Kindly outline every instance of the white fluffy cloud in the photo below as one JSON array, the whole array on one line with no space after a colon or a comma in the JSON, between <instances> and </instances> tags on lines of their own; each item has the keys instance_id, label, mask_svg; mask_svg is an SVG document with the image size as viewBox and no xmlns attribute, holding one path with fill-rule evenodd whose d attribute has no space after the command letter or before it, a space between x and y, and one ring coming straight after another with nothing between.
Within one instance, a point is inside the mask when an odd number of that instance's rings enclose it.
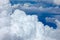
<instances>
[{"instance_id":1,"label":"white fluffy cloud","mask_svg":"<svg viewBox=\"0 0 60 40\"><path fill-rule=\"evenodd\" d=\"M56 20L55 21L57 25L57 29L54 29L51 27L48 26L48 25L44 25L42 22L38 22L38 18L37 18L37 15L26 15L26 13L24 11L17 9L12 13L12 10L13 8L11 8L11 5L7 3L9 3L9 0L6 0L6 1L8 1L5 6L5 4L3 8L0 8L0 40L60 40L60 21ZM1 6L0 7L3 5L4 2L2 2L3 0L0 0L1 1ZM8 7L7 5L9 5ZM10 15L11 12L11 15ZM4 0L5 1L5 0Z\"/></svg>"},{"instance_id":2,"label":"white fluffy cloud","mask_svg":"<svg viewBox=\"0 0 60 40\"><path fill-rule=\"evenodd\" d=\"M17 9L18 10L14 10L16 11L11 15L12 19L12 24L13 24L11 28L12 28L11 31L12 31L11 34L14 34L21 37L25 40L59 40L60 36L59 32L60 33L60 31L59 31L60 29L58 29L59 28L58 26L59 24L60 26L60 21L59 23L57 19L56 22L58 24L57 27L57 29L55 29L51 28L47 25L43 26L45 25L41 22L38 22L37 17L36 15L32 15L32 16L24 14L26 13L22 11ZM20 30L20 31L19 32L19 30ZM47 36L47 34L48 34L48 35ZM53 37L53 35L54 35L54 36Z\"/></svg>"}]
</instances>

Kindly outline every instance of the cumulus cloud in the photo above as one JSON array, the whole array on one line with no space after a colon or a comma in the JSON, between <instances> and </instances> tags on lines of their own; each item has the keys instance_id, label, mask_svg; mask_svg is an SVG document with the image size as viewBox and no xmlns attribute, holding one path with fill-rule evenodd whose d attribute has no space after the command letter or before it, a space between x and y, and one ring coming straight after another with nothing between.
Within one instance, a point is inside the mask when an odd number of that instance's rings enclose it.
<instances>
[{"instance_id":1,"label":"cumulus cloud","mask_svg":"<svg viewBox=\"0 0 60 40\"><path fill-rule=\"evenodd\" d=\"M59 32L60 28L60 21L59 20L55 20L55 21L57 25L57 29L52 29L54 28L47 26L49 25L44 25L43 23L38 21L37 15L28 15L23 11L19 9L13 9L16 11L12 12L13 8L14 8L16 7L12 7L9 3L9 0L6 0L7 2L6 1L6 6L4 2L5 1L5 0L1 0L1 2L0 0L1 4L0 8L2 6L2 5L5 7L1 8L0 9L1 10L0 13L0 40L60 40L60 30ZM3 2L2 3L2 1L3 1ZM10 14L11 14L11 15L10 16ZM4 5L3 4L4 3Z\"/></svg>"},{"instance_id":2,"label":"cumulus cloud","mask_svg":"<svg viewBox=\"0 0 60 40\"><path fill-rule=\"evenodd\" d=\"M26 15L25 12L22 11L17 9L17 10L15 10L15 12L11 16L13 20L12 21L13 22L13 26L12 25L13 29L10 30L12 31L12 34L16 34L18 36L22 37L24 40L59 40L60 37L60 34L59 33L60 33L60 31L59 31L60 29L58 30L58 26L57 26L57 29L53 29L52 27L51 28L47 25L44 26L44 24L42 22L38 22L37 17L36 15L32 15L31 17L30 15ZM58 20L56 20L56 22L59 25L60 22L58 23ZM22 28L20 29L20 27ZM21 30L20 32L19 30ZM32 32L31 30L33 30ZM21 32L22 34L20 34ZM22 36L24 34L24 36ZM23 30L25 30L23 31ZM49 34L47 35L47 34ZM23 24L23 25L22 25ZM12 30L13 30L13 31ZM54 35L54 36L53 36ZM59 36L59 37L58 37Z\"/></svg>"}]
</instances>

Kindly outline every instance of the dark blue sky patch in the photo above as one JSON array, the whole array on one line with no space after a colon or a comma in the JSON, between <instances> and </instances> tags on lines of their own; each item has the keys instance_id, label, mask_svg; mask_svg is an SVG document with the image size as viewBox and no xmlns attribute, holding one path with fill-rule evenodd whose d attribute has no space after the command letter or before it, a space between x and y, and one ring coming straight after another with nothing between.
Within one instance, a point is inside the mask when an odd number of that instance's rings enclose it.
<instances>
[{"instance_id":1,"label":"dark blue sky patch","mask_svg":"<svg viewBox=\"0 0 60 40\"><path fill-rule=\"evenodd\" d=\"M37 15L38 17L38 21L40 21L45 25L47 25L54 28L55 30L57 27L57 25L56 24L52 22L53 23L49 22L46 22L46 19L44 18L49 17L53 18L54 16L54 14L49 13L45 12L47 13L43 12L39 12L35 13L37 12L32 12L26 11L26 14L29 15Z\"/></svg>"}]
</instances>

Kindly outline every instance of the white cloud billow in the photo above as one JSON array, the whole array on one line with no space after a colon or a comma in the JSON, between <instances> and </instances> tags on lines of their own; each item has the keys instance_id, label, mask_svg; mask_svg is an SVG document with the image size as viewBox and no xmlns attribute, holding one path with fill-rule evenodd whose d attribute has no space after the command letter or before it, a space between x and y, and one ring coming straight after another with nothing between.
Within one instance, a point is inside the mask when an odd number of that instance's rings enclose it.
<instances>
[{"instance_id":1,"label":"white cloud billow","mask_svg":"<svg viewBox=\"0 0 60 40\"><path fill-rule=\"evenodd\" d=\"M22 37L24 40L59 40L60 37L60 34L59 33L60 33L60 31L59 31L60 29L58 30L58 26L57 29L50 28L47 24L45 27L44 24L42 22L38 22L37 17L36 15L32 15L31 17L30 15L26 15L25 12L21 11L21 10L18 10L19 9L15 10L15 12L11 16L13 20L12 20L12 23L13 25L12 25L12 29L11 30L12 31L12 34L16 34L18 36ZM58 23L58 20L56 22L59 25L60 22ZM21 30L19 31L19 30ZM31 38L30 37L31 36ZM31 31L32 30L32 31ZM48 34L48 35L47 34ZM54 35L54 36L53 36ZM58 37L59 36L59 37ZM32 38L32 39L31 39Z\"/></svg>"},{"instance_id":2,"label":"white cloud billow","mask_svg":"<svg viewBox=\"0 0 60 40\"><path fill-rule=\"evenodd\" d=\"M26 15L26 13L24 11L17 9L12 14L12 10L13 9L12 6L9 4L9 0L6 0L6 1L8 1L6 4L6 5L3 5L4 2L2 2L3 0L0 0L1 4L0 4L1 6L0 7L2 6L5 6L3 8L0 8L0 40L60 40L60 31L59 30L60 30L60 21L57 20L55 20L56 23L57 25L57 29L53 29L52 27L50 27L47 25L44 26L44 24L42 22L38 22L38 18L37 18L37 15ZM5 1L5 0L4 0ZM11 14L11 15L10 15Z\"/></svg>"}]
</instances>

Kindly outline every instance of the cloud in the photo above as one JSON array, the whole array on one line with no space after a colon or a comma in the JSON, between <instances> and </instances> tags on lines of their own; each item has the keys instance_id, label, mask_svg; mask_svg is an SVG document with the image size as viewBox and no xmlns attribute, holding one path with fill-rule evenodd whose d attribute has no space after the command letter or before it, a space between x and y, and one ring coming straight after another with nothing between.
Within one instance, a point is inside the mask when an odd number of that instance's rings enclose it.
<instances>
[{"instance_id":1,"label":"cloud","mask_svg":"<svg viewBox=\"0 0 60 40\"><path fill-rule=\"evenodd\" d=\"M56 23L55 22L56 18L47 17L45 18L46 22Z\"/></svg>"},{"instance_id":2,"label":"cloud","mask_svg":"<svg viewBox=\"0 0 60 40\"><path fill-rule=\"evenodd\" d=\"M58 27L56 28L60 29L60 21L59 20L55 20L56 23Z\"/></svg>"},{"instance_id":3,"label":"cloud","mask_svg":"<svg viewBox=\"0 0 60 40\"><path fill-rule=\"evenodd\" d=\"M15 8L16 7L12 7L9 3L9 2L5 5L4 6L4 7L0 9L1 10L0 14L1 12L0 17L0 40L60 40L60 21L59 20L55 20L56 24L57 24L57 28L55 29L54 29L51 27L47 25L44 25L42 22L38 21L37 15L28 15L23 11L19 9L15 9L13 8ZM13 13L12 11L13 9L15 10L14 11ZM1 5L3 5L2 2ZM6 0L8 1L10 0ZM11 12L11 16L10 14ZM1 0L1 1L2 1L3 0ZM9 5L9 6L8 7L8 5ZM1 7L1 6L0 5L0 7Z\"/></svg>"},{"instance_id":4,"label":"cloud","mask_svg":"<svg viewBox=\"0 0 60 40\"><path fill-rule=\"evenodd\" d=\"M0 0L0 6L3 5L10 3L9 2L9 0L1 0L3 1Z\"/></svg>"},{"instance_id":5,"label":"cloud","mask_svg":"<svg viewBox=\"0 0 60 40\"><path fill-rule=\"evenodd\" d=\"M53 7L43 7L42 5L38 7L32 4L26 3L22 5L20 4L16 4L18 5L14 4L17 6L12 6L14 10L16 9L20 9L25 11L26 13L26 11L31 12L29 11L36 12L38 15L40 13L41 15L41 12L44 12L44 14L48 13L49 14L60 14L60 13L59 9L60 10L59 6Z\"/></svg>"},{"instance_id":6,"label":"cloud","mask_svg":"<svg viewBox=\"0 0 60 40\"><path fill-rule=\"evenodd\" d=\"M18 10L14 10L16 11L11 15L13 20L12 19L13 24L12 28L14 28L10 31L12 31L12 34L16 34L18 36L22 37L24 40L59 40L60 34L59 35L60 31L59 32L60 29L58 30L59 27L57 25L57 29L52 29L54 28L50 27L47 25L43 26L45 25L41 22L38 22L37 17L36 15L32 15L32 16L24 14L26 13L22 11L17 9ZM57 23L59 26L60 22L58 22L58 19L56 23ZM20 28L21 26L21 30ZM24 37L23 35L24 33ZM53 35L54 33L54 37ZM19 31L20 30L22 31ZM24 31L23 32L23 30L24 30ZM31 31L32 30L34 31ZM48 34L48 35L47 36L47 34ZM58 36L59 36L59 37L58 38ZM27 38L28 36L28 39Z\"/></svg>"}]
</instances>

